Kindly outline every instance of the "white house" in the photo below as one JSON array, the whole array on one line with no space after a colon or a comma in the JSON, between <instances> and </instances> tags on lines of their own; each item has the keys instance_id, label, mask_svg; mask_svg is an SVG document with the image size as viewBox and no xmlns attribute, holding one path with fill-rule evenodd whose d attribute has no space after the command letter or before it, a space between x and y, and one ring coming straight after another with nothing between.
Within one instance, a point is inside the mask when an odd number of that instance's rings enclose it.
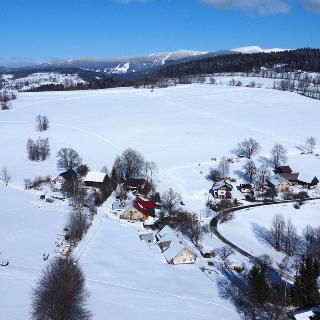
<instances>
[{"instance_id":1,"label":"white house","mask_svg":"<svg viewBox=\"0 0 320 320\"><path fill-rule=\"evenodd\" d=\"M166 226L158 232L155 236L157 243L163 254L165 258L169 264L186 264L195 263L197 256L190 247L181 241L174 230L168 226Z\"/></svg>"}]
</instances>

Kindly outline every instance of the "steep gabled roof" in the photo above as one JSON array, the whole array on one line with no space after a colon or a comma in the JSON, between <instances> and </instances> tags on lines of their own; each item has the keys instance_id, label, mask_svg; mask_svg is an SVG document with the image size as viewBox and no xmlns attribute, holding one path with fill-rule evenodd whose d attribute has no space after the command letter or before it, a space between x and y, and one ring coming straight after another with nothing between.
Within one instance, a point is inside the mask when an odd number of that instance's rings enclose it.
<instances>
[{"instance_id":1,"label":"steep gabled roof","mask_svg":"<svg viewBox=\"0 0 320 320\"><path fill-rule=\"evenodd\" d=\"M100 172L89 171L86 176L84 180L84 182L94 182L103 183L107 175L106 173Z\"/></svg>"},{"instance_id":2,"label":"steep gabled roof","mask_svg":"<svg viewBox=\"0 0 320 320\"><path fill-rule=\"evenodd\" d=\"M224 188L231 190L233 190L233 186L230 184L224 181L220 181L216 183L212 186L211 190L218 190Z\"/></svg>"},{"instance_id":3,"label":"steep gabled roof","mask_svg":"<svg viewBox=\"0 0 320 320\"><path fill-rule=\"evenodd\" d=\"M67 181L71 180L77 177L77 173L72 169L70 169L66 171L59 174L59 176L60 176L66 180Z\"/></svg>"},{"instance_id":4,"label":"steep gabled roof","mask_svg":"<svg viewBox=\"0 0 320 320\"><path fill-rule=\"evenodd\" d=\"M168 249L166 249L163 253L163 254L167 261L170 261L176 257L184 250L185 250L189 251L192 255L197 256L189 246L181 242L182 241L174 240L176 241L172 241Z\"/></svg>"},{"instance_id":5,"label":"steep gabled roof","mask_svg":"<svg viewBox=\"0 0 320 320\"><path fill-rule=\"evenodd\" d=\"M138 196L135 200L133 207L139 211L145 216L149 216L149 212L148 209L154 209L156 206L155 202L151 201L144 200L139 197Z\"/></svg>"}]
</instances>

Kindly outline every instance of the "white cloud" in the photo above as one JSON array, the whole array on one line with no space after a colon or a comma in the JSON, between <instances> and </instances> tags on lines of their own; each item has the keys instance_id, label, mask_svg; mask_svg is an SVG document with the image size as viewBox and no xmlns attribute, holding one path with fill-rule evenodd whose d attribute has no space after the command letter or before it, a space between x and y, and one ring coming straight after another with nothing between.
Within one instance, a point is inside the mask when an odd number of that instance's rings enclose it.
<instances>
[{"instance_id":1,"label":"white cloud","mask_svg":"<svg viewBox=\"0 0 320 320\"><path fill-rule=\"evenodd\" d=\"M281 13L288 13L291 8L289 4L285 1L281 0L199 0L204 3L212 6L218 9L238 9L243 10L249 13L258 13L262 15L271 15ZM312 1L318 1L314 0Z\"/></svg>"},{"instance_id":2,"label":"white cloud","mask_svg":"<svg viewBox=\"0 0 320 320\"><path fill-rule=\"evenodd\" d=\"M307 10L315 12L320 13L320 0L300 0L305 9L307 9Z\"/></svg>"}]
</instances>

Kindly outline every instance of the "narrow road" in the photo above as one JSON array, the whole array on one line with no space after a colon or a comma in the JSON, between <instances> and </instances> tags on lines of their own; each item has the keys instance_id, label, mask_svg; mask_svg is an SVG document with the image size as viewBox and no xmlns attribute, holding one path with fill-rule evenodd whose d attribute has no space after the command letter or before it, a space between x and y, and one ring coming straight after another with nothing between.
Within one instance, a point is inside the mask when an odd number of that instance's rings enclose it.
<instances>
[{"instance_id":1,"label":"narrow road","mask_svg":"<svg viewBox=\"0 0 320 320\"><path fill-rule=\"evenodd\" d=\"M218 229L218 225L222 217L226 214L248 209L263 206L276 205L280 204L293 203L297 200L284 200L286 201L274 202L262 203L258 203L250 205L240 207L232 208L220 213L215 217L211 220L210 225L211 230L220 240L233 249L242 255L250 259L250 260L254 260L259 261L260 259L254 256L249 252L241 248L234 243L230 241L221 234ZM274 272L276 272L282 279L281 274L283 275L282 271L276 267L270 266L269 269ZM295 278L288 274L285 275L285 280L293 282ZM305 199L304 201L320 200L320 197Z\"/></svg>"}]
</instances>

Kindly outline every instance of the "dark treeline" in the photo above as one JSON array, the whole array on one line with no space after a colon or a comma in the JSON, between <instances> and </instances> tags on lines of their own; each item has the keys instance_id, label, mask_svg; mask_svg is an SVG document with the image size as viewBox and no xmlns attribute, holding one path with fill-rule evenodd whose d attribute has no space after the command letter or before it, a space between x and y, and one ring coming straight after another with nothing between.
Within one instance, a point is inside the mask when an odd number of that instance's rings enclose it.
<instances>
[{"instance_id":1,"label":"dark treeline","mask_svg":"<svg viewBox=\"0 0 320 320\"><path fill-rule=\"evenodd\" d=\"M117 79L112 77L107 77L109 78L96 79L87 83L79 83L72 85L66 86L63 84L51 84L41 85L24 91L27 92L32 92L53 91L63 91L82 90L101 89L121 87L127 87L136 85L134 80Z\"/></svg>"},{"instance_id":2,"label":"dark treeline","mask_svg":"<svg viewBox=\"0 0 320 320\"><path fill-rule=\"evenodd\" d=\"M160 77L172 78L191 75L208 74L230 72L248 72L259 71L262 67L267 68L272 70L276 67L280 67L282 71L291 72L299 70L310 72L320 72L320 49L314 49L307 48L288 51L267 53L245 54L230 54L212 57L188 62L170 66L161 69L157 74Z\"/></svg>"}]
</instances>

